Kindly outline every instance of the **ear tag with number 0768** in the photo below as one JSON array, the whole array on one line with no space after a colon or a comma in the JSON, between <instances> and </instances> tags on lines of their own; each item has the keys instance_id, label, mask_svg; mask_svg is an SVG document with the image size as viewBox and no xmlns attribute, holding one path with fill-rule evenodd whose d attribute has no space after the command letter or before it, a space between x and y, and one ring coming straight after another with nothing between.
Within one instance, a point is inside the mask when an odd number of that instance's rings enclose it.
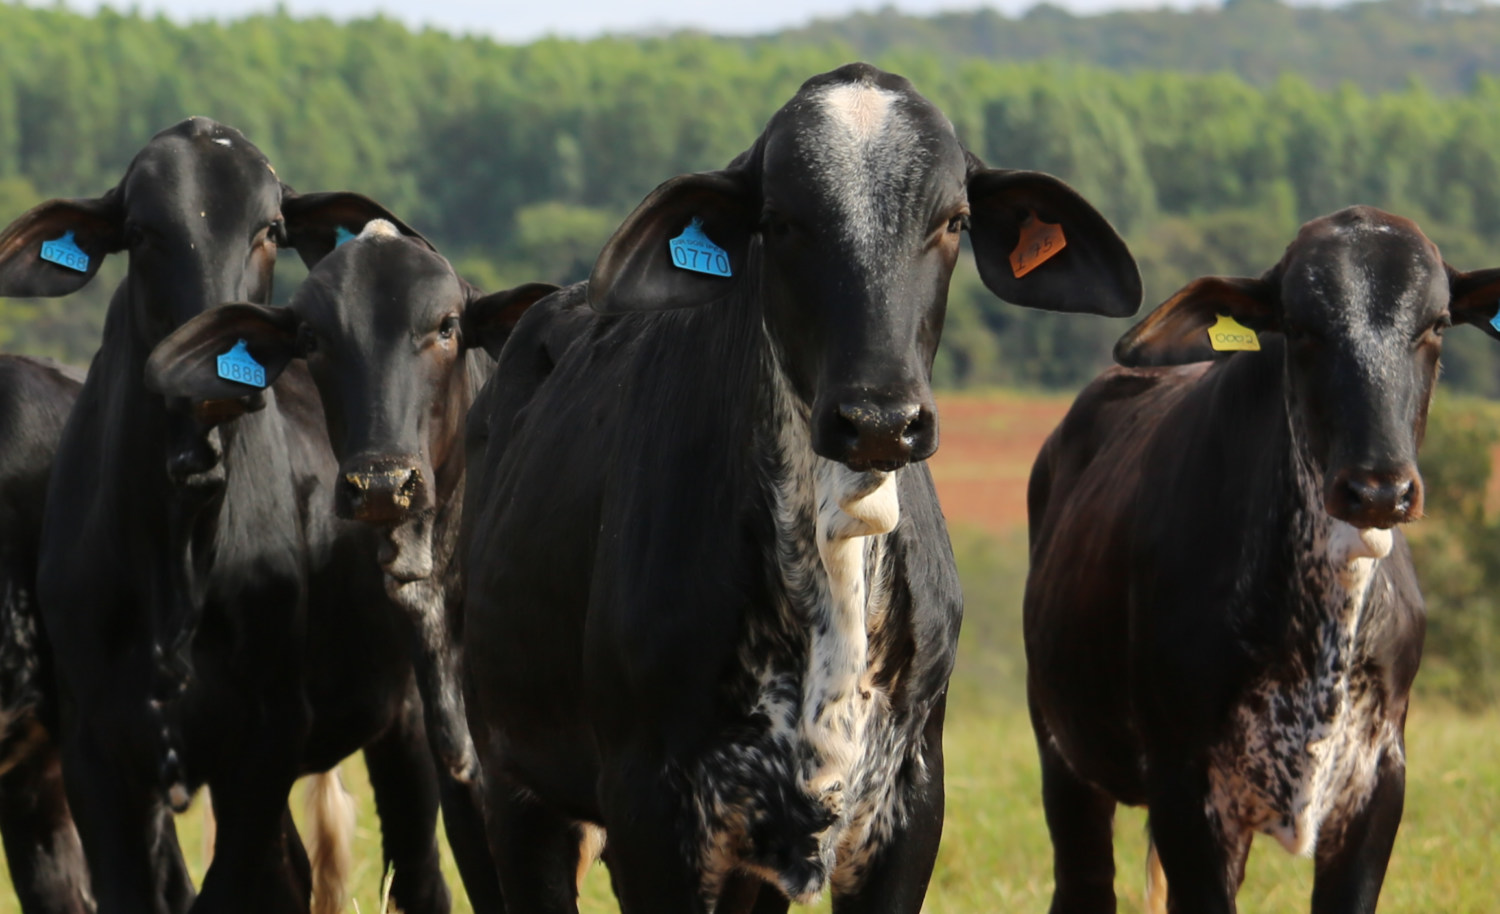
<instances>
[{"instance_id":1,"label":"ear tag with number 0768","mask_svg":"<svg viewBox=\"0 0 1500 914\"><path fill-rule=\"evenodd\" d=\"M245 339L240 339L229 351L217 357L217 371L220 378L260 388L266 387L266 370L249 354Z\"/></svg>"},{"instance_id":2,"label":"ear tag with number 0768","mask_svg":"<svg viewBox=\"0 0 1500 914\"><path fill-rule=\"evenodd\" d=\"M58 239L46 241L42 244L40 258L45 260L79 272L88 272L90 258L88 254L78 247L74 239L74 232L70 230Z\"/></svg>"},{"instance_id":3,"label":"ear tag with number 0768","mask_svg":"<svg viewBox=\"0 0 1500 914\"><path fill-rule=\"evenodd\" d=\"M731 277L731 265L726 251L708 238L702 229L702 219L695 217L680 235L670 240L669 245L674 265L681 269L724 277Z\"/></svg>"},{"instance_id":4,"label":"ear tag with number 0768","mask_svg":"<svg viewBox=\"0 0 1500 914\"><path fill-rule=\"evenodd\" d=\"M1217 316L1217 322L1208 329L1210 343L1213 349L1219 351L1259 351L1261 348L1255 331L1242 325L1225 313Z\"/></svg>"}]
</instances>

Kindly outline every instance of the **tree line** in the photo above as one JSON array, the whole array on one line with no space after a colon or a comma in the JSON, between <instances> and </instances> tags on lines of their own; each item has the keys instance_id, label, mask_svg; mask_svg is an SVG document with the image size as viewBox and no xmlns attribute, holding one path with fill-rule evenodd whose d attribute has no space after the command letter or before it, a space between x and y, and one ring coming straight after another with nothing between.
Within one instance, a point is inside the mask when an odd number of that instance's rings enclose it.
<instances>
[{"instance_id":1,"label":"tree line","mask_svg":"<svg viewBox=\"0 0 1500 914\"><path fill-rule=\"evenodd\" d=\"M468 277L487 289L532 279L582 279L608 233L652 186L677 173L721 167L746 146L804 78L858 56L847 41L734 42L700 35L537 42L519 47L405 27L381 18L343 24L276 13L226 23L183 24L105 9L95 15L0 4L0 216L8 220L45 197L99 194L117 180L132 154L158 129L197 113L237 126L269 155L284 180L301 190L351 188L374 195L430 236ZM1292 74L1259 86L1230 73L1122 72L1064 62L1002 63L895 46L873 61L908 77L950 116L964 141L992 165L1044 169L1071 181L1122 229L1139 259L1151 305L1197 274L1259 272L1273 264L1301 221L1352 202L1373 203L1416 218L1458 267L1500 262L1500 79L1480 73L1462 93L1437 94L1415 83L1389 91L1321 87ZM968 269L956 279L938 376L944 385L1077 385L1105 363L1121 323L1022 312L993 300ZM84 361L94 349L110 276L85 294L59 302L0 302L0 345ZM1446 383L1483 394L1500 392L1499 364L1479 334L1451 334Z\"/></svg>"}]
</instances>

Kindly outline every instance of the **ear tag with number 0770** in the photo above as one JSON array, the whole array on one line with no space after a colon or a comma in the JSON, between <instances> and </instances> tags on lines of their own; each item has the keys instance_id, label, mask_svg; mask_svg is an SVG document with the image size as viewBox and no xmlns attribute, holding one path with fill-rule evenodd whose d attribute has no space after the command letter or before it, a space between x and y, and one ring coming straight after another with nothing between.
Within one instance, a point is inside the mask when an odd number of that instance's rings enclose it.
<instances>
[{"instance_id":1,"label":"ear tag with number 0770","mask_svg":"<svg viewBox=\"0 0 1500 914\"><path fill-rule=\"evenodd\" d=\"M260 388L266 387L266 370L249 354L245 339L241 339L227 352L217 357L217 371L220 378Z\"/></svg>"},{"instance_id":2,"label":"ear tag with number 0770","mask_svg":"<svg viewBox=\"0 0 1500 914\"><path fill-rule=\"evenodd\" d=\"M1255 331L1240 324L1229 315L1221 314L1214 325L1208 329L1210 343L1213 349L1219 351L1259 351L1261 348Z\"/></svg>"},{"instance_id":3,"label":"ear tag with number 0770","mask_svg":"<svg viewBox=\"0 0 1500 914\"><path fill-rule=\"evenodd\" d=\"M78 247L74 239L74 231L68 230L61 238L44 242L41 247L40 258L45 260L79 272L88 272L90 258L88 254Z\"/></svg>"},{"instance_id":4,"label":"ear tag with number 0770","mask_svg":"<svg viewBox=\"0 0 1500 914\"><path fill-rule=\"evenodd\" d=\"M715 243L702 231L702 219L695 217L679 236L670 240L669 245L674 265L681 269L724 277L731 277L731 267L727 252Z\"/></svg>"}]
</instances>

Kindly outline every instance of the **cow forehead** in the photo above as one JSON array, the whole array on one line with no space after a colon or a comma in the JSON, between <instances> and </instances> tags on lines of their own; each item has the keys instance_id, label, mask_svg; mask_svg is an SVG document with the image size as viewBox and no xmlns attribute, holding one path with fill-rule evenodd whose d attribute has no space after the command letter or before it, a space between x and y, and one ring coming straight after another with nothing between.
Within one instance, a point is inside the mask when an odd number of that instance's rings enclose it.
<instances>
[{"instance_id":1,"label":"cow forehead","mask_svg":"<svg viewBox=\"0 0 1500 914\"><path fill-rule=\"evenodd\" d=\"M915 92L862 80L811 86L788 107L784 129L774 131L768 145L764 178L768 200L793 207L801 197L839 226L844 240L873 261L878 260L886 243L926 229L933 208L961 195L966 168L963 153L951 126L937 109Z\"/></svg>"},{"instance_id":2,"label":"cow forehead","mask_svg":"<svg viewBox=\"0 0 1500 914\"><path fill-rule=\"evenodd\" d=\"M121 187L125 209L134 218L161 223L186 222L190 227L205 219L213 231L238 228L243 220L269 218L279 206L281 186L264 155L237 131L198 117L158 134L134 158Z\"/></svg>"},{"instance_id":3,"label":"cow forehead","mask_svg":"<svg viewBox=\"0 0 1500 914\"><path fill-rule=\"evenodd\" d=\"M1332 217L1309 224L1289 251L1284 278L1286 315L1294 321L1321 323L1367 335L1385 327L1405 329L1446 304L1446 274L1435 246L1409 221L1375 211Z\"/></svg>"},{"instance_id":4,"label":"cow forehead","mask_svg":"<svg viewBox=\"0 0 1500 914\"><path fill-rule=\"evenodd\" d=\"M343 327L362 337L403 336L415 328L423 328L464 305L464 293L455 274L445 258L401 236L362 236L343 245L318 264L294 298L293 309L329 328Z\"/></svg>"}]
</instances>

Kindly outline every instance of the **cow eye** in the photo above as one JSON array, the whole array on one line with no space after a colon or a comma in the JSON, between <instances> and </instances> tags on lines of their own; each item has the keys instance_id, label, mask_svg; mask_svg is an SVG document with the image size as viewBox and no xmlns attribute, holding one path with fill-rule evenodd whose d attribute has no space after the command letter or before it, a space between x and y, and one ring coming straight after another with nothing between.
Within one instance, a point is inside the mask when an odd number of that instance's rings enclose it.
<instances>
[{"instance_id":1,"label":"cow eye","mask_svg":"<svg viewBox=\"0 0 1500 914\"><path fill-rule=\"evenodd\" d=\"M459 334L460 326L460 318L456 315L450 315L445 317L440 325L438 333L440 338L444 340L450 340Z\"/></svg>"},{"instance_id":2,"label":"cow eye","mask_svg":"<svg viewBox=\"0 0 1500 914\"><path fill-rule=\"evenodd\" d=\"M298 328L298 350L305 358L318 350L319 346L317 335L308 325L304 324Z\"/></svg>"},{"instance_id":3,"label":"cow eye","mask_svg":"<svg viewBox=\"0 0 1500 914\"><path fill-rule=\"evenodd\" d=\"M139 224L131 223L126 226L125 236L127 247L132 248L139 247L145 240L146 234L143 228Z\"/></svg>"},{"instance_id":4,"label":"cow eye","mask_svg":"<svg viewBox=\"0 0 1500 914\"><path fill-rule=\"evenodd\" d=\"M762 225L764 230L777 237L785 237L790 233L791 229L790 223L777 212L768 210L763 216Z\"/></svg>"},{"instance_id":5,"label":"cow eye","mask_svg":"<svg viewBox=\"0 0 1500 914\"><path fill-rule=\"evenodd\" d=\"M947 231L951 234L956 234L968 229L970 224L969 215L965 213L961 213L952 217L949 221L947 227Z\"/></svg>"},{"instance_id":6,"label":"cow eye","mask_svg":"<svg viewBox=\"0 0 1500 914\"><path fill-rule=\"evenodd\" d=\"M288 242L288 238L285 221L279 218L270 223L267 235L268 239L278 246L285 246Z\"/></svg>"},{"instance_id":7,"label":"cow eye","mask_svg":"<svg viewBox=\"0 0 1500 914\"><path fill-rule=\"evenodd\" d=\"M1452 326L1451 316L1444 314L1435 320L1428 331L1437 337L1441 337L1448 328Z\"/></svg>"}]
</instances>

